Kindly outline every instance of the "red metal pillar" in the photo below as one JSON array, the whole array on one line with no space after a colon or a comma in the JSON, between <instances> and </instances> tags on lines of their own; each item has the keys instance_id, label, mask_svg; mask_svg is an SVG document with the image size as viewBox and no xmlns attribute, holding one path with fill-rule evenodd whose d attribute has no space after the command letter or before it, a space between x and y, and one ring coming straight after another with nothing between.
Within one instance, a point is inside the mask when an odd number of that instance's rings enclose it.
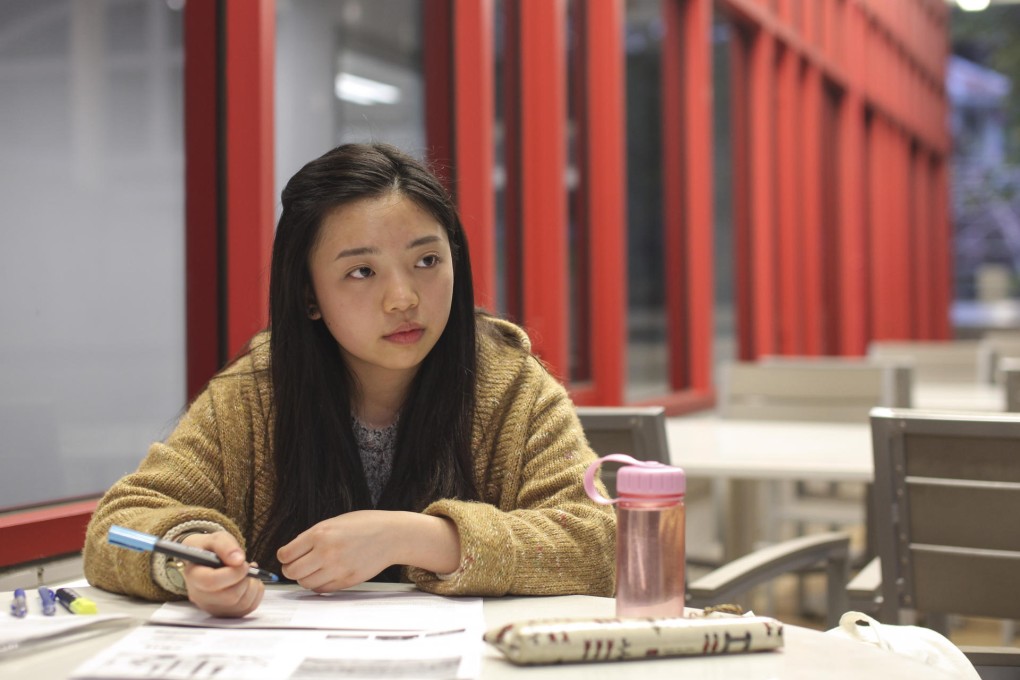
<instances>
[{"instance_id":1,"label":"red metal pillar","mask_svg":"<svg viewBox=\"0 0 1020 680\"><path fill-rule=\"evenodd\" d=\"M940 283L933 278L934 260L938 249L934 241L934 223L932 219L930 184L930 176L927 170L929 165L927 155L922 149L916 149L911 155L910 179L912 203L910 221L910 240L913 253L914 270L911 285L911 305L914 336L923 339L932 339L934 335L932 312L934 307L933 301L937 297L936 288Z\"/></svg>"},{"instance_id":2,"label":"red metal pillar","mask_svg":"<svg viewBox=\"0 0 1020 680\"><path fill-rule=\"evenodd\" d=\"M887 122L877 115L872 118L868 140L868 199L869 258L871 263L870 290L870 310L873 339L890 339L895 337L892 331L896 320L891 318L894 313L890 298L892 288L895 284L890 275L888 257L889 226L891 207L889 203L889 179L890 164L888 136L886 130Z\"/></svg>"},{"instance_id":3,"label":"red metal pillar","mask_svg":"<svg viewBox=\"0 0 1020 680\"><path fill-rule=\"evenodd\" d=\"M802 13L802 34L806 43L810 45L817 45L819 42L817 14L819 11L819 0L811 0L807 2L801 2L800 10Z\"/></svg>"},{"instance_id":4,"label":"red metal pillar","mask_svg":"<svg viewBox=\"0 0 1020 680\"><path fill-rule=\"evenodd\" d=\"M227 356L235 356L255 332L266 326L268 315L269 266L272 246L274 214L273 161L274 142L273 111L275 18L275 0L225 0L225 126L226 282Z\"/></svg>"},{"instance_id":5,"label":"red metal pillar","mask_svg":"<svg viewBox=\"0 0 1020 680\"><path fill-rule=\"evenodd\" d=\"M894 290L895 320L894 331L898 337L912 338L916 337L917 329L912 323L912 316L911 284L916 266L916 256L911 245L911 204L914 188L910 181L911 164L910 155L910 140L906 132L901 128L891 128L890 143L894 161L893 191L890 197L893 209L889 264L891 268L890 274L895 286Z\"/></svg>"},{"instance_id":6,"label":"red metal pillar","mask_svg":"<svg viewBox=\"0 0 1020 680\"><path fill-rule=\"evenodd\" d=\"M681 0L665 0L661 6L665 30L662 44L660 86L662 109L660 133L662 138L663 253L665 273L671 283L665 287L665 305L669 366L669 383L672 389L682 389L689 381L688 364L685 360L686 344L690 336L685 329L686 300L689 284L684 244L685 204L687 189L685 185L684 156L684 126L677 122L683 120L685 87L684 40L684 14Z\"/></svg>"},{"instance_id":7,"label":"red metal pillar","mask_svg":"<svg viewBox=\"0 0 1020 680\"><path fill-rule=\"evenodd\" d=\"M683 84L683 10L679 0L665 0L662 4L663 23L665 28L662 44L662 56L659 88L662 93L662 234L666 315L666 333L669 356L669 384L672 389L681 389L691 380L684 357L689 335L684 321L687 289L687 259L683 241L684 206L687 196L683 163L684 143L683 128L679 121L683 120L683 99L685 92Z\"/></svg>"},{"instance_id":8,"label":"red metal pillar","mask_svg":"<svg viewBox=\"0 0 1020 680\"><path fill-rule=\"evenodd\" d=\"M869 172L871 201L870 208L872 277L871 306L875 339L903 339L911 337L909 302L908 295L910 275L910 251L907 232L907 222L909 218L906 177L909 170L903 134L882 116L876 116L873 121L869 151L872 157Z\"/></svg>"},{"instance_id":9,"label":"red metal pillar","mask_svg":"<svg viewBox=\"0 0 1020 680\"><path fill-rule=\"evenodd\" d=\"M454 147L456 121L454 95L455 89L454 54L459 49L454 40L453 14L453 0L421 0L423 41L422 50L422 67L424 83L424 103L426 146L426 159L446 184L448 190L459 200Z\"/></svg>"},{"instance_id":10,"label":"red metal pillar","mask_svg":"<svg viewBox=\"0 0 1020 680\"><path fill-rule=\"evenodd\" d=\"M811 63L805 65L801 78L801 102L800 106L802 158L801 163L801 225L800 238L802 258L802 350L809 355L822 354L825 350L825 276L836 276L836 271L826 272L822 264L829 259L823 251L824 231L833 227L824 223L823 198L835 182L830 172L826 173L822 161L823 148L823 116L825 112L825 98L820 70ZM837 310L828 310L831 315Z\"/></svg>"},{"instance_id":11,"label":"red metal pillar","mask_svg":"<svg viewBox=\"0 0 1020 680\"><path fill-rule=\"evenodd\" d=\"M456 191L459 208L470 247L476 300L479 305L492 309L496 307L495 213L494 190L492 178L494 163L493 123L495 116L494 102L493 43L493 0L456 0L454 11L454 37L455 157L457 184Z\"/></svg>"},{"instance_id":12,"label":"red metal pillar","mask_svg":"<svg viewBox=\"0 0 1020 680\"><path fill-rule=\"evenodd\" d=\"M626 229L625 74L623 37L625 20L622 0L589 0L585 10L585 93L586 139L582 140L586 150L588 235L590 239L589 299L574 302L588 304L591 322L591 341L593 392L590 396L592 404L618 404L623 402L625 370L627 314Z\"/></svg>"},{"instance_id":13,"label":"red metal pillar","mask_svg":"<svg viewBox=\"0 0 1020 680\"><path fill-rule=\"evenodd\" d=\"M732 147L733 151L733 181L730 189L733 197L734 251L735 270L734 277L738 348L738 359L747 361L754 357L754 332L752 263L751 246L751 226L750 127L751 113L748 108L750 99L748 89L750 49L749 40L734 24L730 44L731 77L730 81Z\"/></svg>"},{"instance_id":14,"label":"red metal pillar","mask_svg":"<svg viewBox=\"0 0 1020 680\"><path fill-rule=\"evenodd\" d=\"M774 172L775 149L773 144L775 129L774 77L775 39L768 31L761 28L753 38L749 56L749 88L748 107L749 115L751 252L752 272L753 357L777 353L776 274Z\"/></svg>"},{"instance_id":15,"label":"red metal pillar","mask_svg":"<svg viewBox=\"0 0 1020 680\"><path fill-rule=\"evenodd\" d=\"M661 80L662 99L664 254L668 282L665 293L671 388L677 391L693 389L704 393L711 390L714 291L713 274L712 174L709 170L713 163L711 141L712 110L711 95L711 3L704 0L673 1L662 4L666 38L663 42Z\"/></svg>"},{"instance_id":16,"label":"red metal pillar","mask_svg":"<svg viewBox=\"0 0 1020 680\"><path fill-rule=\"evenodd\" d=\"M688 0L683 7L684 100L682 117L684 136L684 148L686 212L685 247L688 255L684 258L687 270L686 303L686 343L687 377L685 383L674 383L674 389L685 387L701 392L710 391L712 384L712 340L714 336L714 260L713 201L712 94L712 0ZM671 353L683 351L679 342L671 342Z\"/></svg>"},{"instance_id":17,"label":"red metal pillar","mask_svg":"<svg viewBox=\"0 0 1020 680\"><path fill-rule=\"evenodd\" d=\"M794 355L803 353L802 333L804 302L803 293L804 281L803 277L804 257L801 223L801 209L804 192L802 184L804 177L801 172L801 146L803 133L800 116L801 103L799 95L799 55L788 46L780 51L776 77L776 123L775 164L778 217L776 226L778 297L777 303L779 339L778 348L782 354Z\"/></svg>"},{"instance_id":18,"label":"red metal pillar","mask_svg":"<svg viewBox=\"0 0 1020 680\"><path fill-rule=\"evenodd\" d=\"M838 271L838 312L841 321L838 348L841 354L862 355L866 350L870 332L867 313L868 293L866 210L868 189L865 180L867 142L865 112L863 102L863 72L868 36L864 19L857 4L848 2L843 5L843 23L845 34L845 65L847 81L839 115L838 168L839 205L838 246L840 257Z\"/></svg>"},{"instance_id":19,"label":"red metal pillar","mask_svg":"<svg viewBox=\"0 0 1020 680\"><path fill-rule=\"evenodd\" d=\"M187 394L190 402L221 366L225 356L223 331L221 327L221 298L218 278L222 254L219 247L219 223L220 189L218 166L219 161L218 96L220 72L217 55L219 31L216 2L193 2L184 7L184 75L186 282L186 326Z\"/></svg>"},{"instance_id":20,"label":"red metal pillar","mask_svg":"<svg viewBox=\"0 0 1020 680\"><path fill-rule=\"evenodd\" d=\"M566 9L564 0L520 0L520 149L522 173L521 182L521 227L523 231L523 303L524 323L531 333L535 350L560 378L568 376L567 267L567 207L565 182L566 152L566 60L565 47Z\"/></svg>"}]
</instances>

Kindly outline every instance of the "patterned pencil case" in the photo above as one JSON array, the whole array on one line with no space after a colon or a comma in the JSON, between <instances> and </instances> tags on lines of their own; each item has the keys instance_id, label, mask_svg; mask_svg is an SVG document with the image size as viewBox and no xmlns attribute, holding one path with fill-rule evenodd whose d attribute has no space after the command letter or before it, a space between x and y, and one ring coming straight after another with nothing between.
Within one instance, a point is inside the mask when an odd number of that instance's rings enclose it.
<instances>
[{"instance_id":1,"label":"patterned pencil case","mask_svg":"<svg viewBox=\"0 0 1020 680\"><path fill-rule=\"evenodd\" d=\"M645 659L660 657L726 654L773 650L783 646L783 624L774 618L750 616L729 617L600 619L552 619L517 622L485 633L484 639L502 652L510 662L521 665Z\"/></svg>"}]
</instances>

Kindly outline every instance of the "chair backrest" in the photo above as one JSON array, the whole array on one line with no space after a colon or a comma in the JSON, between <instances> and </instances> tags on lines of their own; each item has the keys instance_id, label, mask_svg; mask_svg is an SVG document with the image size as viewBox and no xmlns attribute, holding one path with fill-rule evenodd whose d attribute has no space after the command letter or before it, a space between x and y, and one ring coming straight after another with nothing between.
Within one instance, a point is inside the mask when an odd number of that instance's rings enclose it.
<instances>
[{"instance_id":1,"label":"chair backrest","mask_svg":"<svg viewBox=\"0 0 1020 680\"><path fill-rule=\"evenodd\" d=\"M911 610L936 616L952 614L1013 619L1020 618L1020 498L1020 414L964 412L953 413L904 409L875 408L871 413L875 475L873 506L876 523L876 550L881 559L882 589L881 620L897 624L900 610Z\"/></svg>"},{"instance_id":2,"label":"chair backrest","mask_svg":"<svg viewBox=\"0 0 1020 680\"><path fill-rule=\"evenodd\" d=\"M914 369L914 380L918 382L959 382L972 383L979 380L979 371L978 352L979 340L948 340L944 341L924 340L898 340L896 341L872 341L868 348L868 357L875 359L882 359L910 360Z\"/></svg>"},{"instance_id":3,"label":"chair backrest","mask_svg":"<svg viewBox=\"0 0 1020 680\"><path fill-rule=\"evenodd\" d=\"M912 377L911 368L903 364L870 362L860 359L769 358L758 362L736 362L723 365L721 372L719 409L722 417L768 420L832 421L837 422L867 422L869 410L875 406L894 406L909 407L911 403Z\"/></svg>"},{"instance_id":4,"label":"chair backrest","mask_svg":"<svg viewBox=\"0 0 1020 680\"><path fill-rule=\"evenodd\" d=\"M987 330L982 333L981 338L995 341L1020 342L1020 328L1012 328L1008 329L1003 329Z\"/></svg>"},{"instance_id":5,"label":"chair backrest","mask_svg":"<svg viewBox=\"0 0 1020 680\"><path fill-rule=\"evenodd\" d=\"M1020 359L1014 358L1005 358L999 361L999 370L1005 392L1006 404L1006 410L1012 412L1020 412Z\"/></svg>"},{"instance_id":6,"label":"chair backrest","mask_svg":"<svg viewBox=\"0 0 1020 680\"><path fill-rule=\"evenodd\" d=\"M600 456L616 453L626 453L639 460L651 460L669 464L670 460L665 424L665 411L663 407L616 407L578 406L576 410L590 446ZM602 467L601 476L611 495L615 495L616 464Z\"/></svg>"},{"instance_id":7,"label":"chair backrest","mask_svg":"<svg viewBox=\"0 0 1020 680\"><path fill-rule=\"evenodd\" d=\"M1001 362L1007 359L1020 358L1020 338L1003 338L994 336L986 337L979 341L978 348L978 365L979 377L982 382L997 384L1002 382L1001 367Z\"/></svg>"}]
</instances>

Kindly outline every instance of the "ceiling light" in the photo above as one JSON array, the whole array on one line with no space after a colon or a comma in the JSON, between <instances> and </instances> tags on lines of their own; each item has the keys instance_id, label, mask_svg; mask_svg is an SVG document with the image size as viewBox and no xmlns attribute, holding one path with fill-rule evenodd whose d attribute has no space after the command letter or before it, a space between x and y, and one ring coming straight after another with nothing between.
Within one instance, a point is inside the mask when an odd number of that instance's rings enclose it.
<instances>
[{"instance_id":1,"label":"ceiling light","mask_svg":"<svg viewBox=\"0 0 1020 680\"><path fill-rule=\"evenodd\" d=\"M400 92L398 88L389 84L343 72L337 75L335 82L335 95L342 100L361 105L388 104L396 104L400 99Z\"/></svg>"}]
</instances>

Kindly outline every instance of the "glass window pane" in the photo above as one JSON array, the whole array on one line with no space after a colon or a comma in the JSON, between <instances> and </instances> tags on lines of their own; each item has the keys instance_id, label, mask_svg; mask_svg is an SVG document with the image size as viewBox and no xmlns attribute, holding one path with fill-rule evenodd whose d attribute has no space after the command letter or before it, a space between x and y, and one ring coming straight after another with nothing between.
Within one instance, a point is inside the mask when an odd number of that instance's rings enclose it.
<instances>
[{"instance_id":1,"label":"glass window pane","mask_svg":"<svg viewBox=\"0 0 1020 680\"><path fill-rule=\"evenodd\" d=\"M628 0L626 11L626 37L628 210L628 377L626 400L633 401L670 393L665 301L663 209L662 191L661 76L660 63L664 30L662 0Z\"/></svg>"},{"instance_id":2,"label":"glass window pane","mask_svg":"<svg viewBox=\"0 0 1020 680\"><path fill-rule=\"evenodd\" d=\"M731 51L732 32L726 19L717 13L713 25L713 111L714 261L714 288L715 294L714 321L715 325L713 355L716 367L738 358L738 347L735 280L736 276L734 257L736 250L734 219L734 150L732 146L731 94L732 90Z\"/></svg>"},{"instance_id":3,"label":"glass window pane","mask_svg":"<svg viewBox=\"0 0 1020 680\"><path fill-rule=\"evenodd\" d=\"M99 493L140 461L152 441L165 435L185 402L185 353L183 149L181 14L164 2L100 2L76 0L0 2L0 177L0 202L4 206L0 255L0 315L5 321L0 340L0 454L6 474L0 475L0 509Z\"/></svg>"},{"instance_id":4,"label":"glass window pane","mask_svg":"<svg viewBox=\"0 0 1020 680\"><path fill-rule=\"evenodd\" d=\"M570 0L567 5L567 63L569 67L566 75L568 111L567 130L567 162L565 186L568 196L568 240L569 274L568 280L569 318L569 380L575 384L592 380L591 358L590 295L588 282L590 274L589 222L587 209L588 193L588 178L586 174L586 135L584 114L585 108L584 8L581 0Z\"/></svg>"},{"instance_id":5,"label":"glass window pane","mask_svg":"<svg viewBox=\"0 0 1020 680\"><path fill-rule=\"evenodd\" d=\"M422 4L417 0L278 0L277 5L275 126L276 130L276 199L288 179L303 165L334 146L348 142L388 142L419 158L425 158L424 82L422 50Z\"/></svg>"},{"instance_id":6,"label":"glass window pane","mask_svg":"<svg viewBox=\"0 0 1020 680\"><path fill-rule=\"evenodd\" d=\"M495 228L497 297L495 311L509 319L518 321L522 319L523 293L520 275L522 239L519 216L519 160L516 152L519 141L519 131L517 122L518 88L517 48L518 30L516 16L517 0L494 0L494 89L495 101L494 140L494 169L493 176L496 210Z\"/></svg>"}]
</instances>

